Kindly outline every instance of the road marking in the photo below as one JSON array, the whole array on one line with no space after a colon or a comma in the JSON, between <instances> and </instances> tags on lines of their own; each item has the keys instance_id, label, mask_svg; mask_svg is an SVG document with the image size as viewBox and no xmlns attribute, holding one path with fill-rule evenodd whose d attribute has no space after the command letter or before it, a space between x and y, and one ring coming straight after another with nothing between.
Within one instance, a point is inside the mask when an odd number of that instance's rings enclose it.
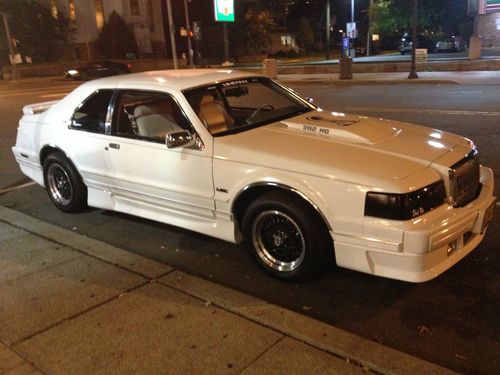
<instances>
[{"instance_id":1,"label":"road marking","mask_svg":"<svg viewBox=\"0 0 500 375\"><path fill-rule=\"evenodd\" d=\"M41 98L45 98L58 97L64 96L68 94L70 92L65 92L61 93L56 93L52 94L40 95Z\"/></svg>"},{"instance_id":2,"label":"road marking","mask_svg":"<svg viewBox=\"0 0 500 375\"><path fill-rule=\"evenodd\" d=\"M452 110L430 109L404 108L391 108L369 107L344 107L344 110L348 112L367 112L390 113L414 113L418 114L423 113L431 114L450 115L475 116L479 116L500 117L500 112L478 111L470 111Z\"/></svg>"},{"instance_id":3,"label":"road marking","mask_svg":"<svg viewBox=\"0 0 500 375\"><path fill-rule=\"evenodd\" d=\"M11 91L7 93L0 93L0 98L4 98L11 97L27 95L34 95L46 92L50 92L64 89L68 90L66 93L72 90L78 86L70 85L67 85L63 86L57 86L45 88L33 89L28 89L13 91Z\"/></svg>"},{"instance_id":4,"label":"road marking","mask_svg":"<svg viewBox=\"0 0 500 375\"><path fill-rule=\"evenodd\" d=\"M32 181L19 185L15 186L1 190L0 191L0 195L16 190L20 190L27 187L31 186L36 185L36 182Z\"/></svg>"}]
</instances>

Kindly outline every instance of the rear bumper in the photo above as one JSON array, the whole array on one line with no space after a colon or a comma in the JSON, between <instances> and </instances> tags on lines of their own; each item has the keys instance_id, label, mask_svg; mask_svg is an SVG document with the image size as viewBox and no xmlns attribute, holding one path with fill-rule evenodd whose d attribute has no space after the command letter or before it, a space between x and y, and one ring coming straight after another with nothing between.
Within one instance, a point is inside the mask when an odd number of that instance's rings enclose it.
<instances>
[{"instance_id":1,"label":"rear bumper","mask_svg":"<svg viewBox=\"0 0 500 375\"><path fill-rule=\"evenodd\" d=\"M481 167L481 181L483 185L481 193L478 198L466 206L461 208L445 205L415 220L406 222L372 219L365 220L363 236L359 236L331 233L334 240L336 261L339 266L357 270L379 276L412 282L424 282L432 279L449 269L477 247L484 237L487 225L483 224L489 217L490 212L495 210L496 199L493 195L493 173L490 168ZM376 235L384 233L384 237Z\"/></svg>"}]
</instances>

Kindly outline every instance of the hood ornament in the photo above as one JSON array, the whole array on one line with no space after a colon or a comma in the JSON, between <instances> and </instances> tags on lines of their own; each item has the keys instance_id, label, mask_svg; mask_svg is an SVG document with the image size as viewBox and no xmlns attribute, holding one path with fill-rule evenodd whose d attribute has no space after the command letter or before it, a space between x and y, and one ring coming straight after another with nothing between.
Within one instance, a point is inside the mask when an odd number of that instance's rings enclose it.
<instances>
[{"instance_id":1,"label":"hood ornament","mask_svg":"<svg viewBox=\"0 0 500 375\"><path fill-rule=\"evenodd\" d=\"M350 126L359 122L359 120L336 119L328 118L324 118L320 116L311 116L306 118L307 120L312 121L322 121L330 123L332 123L338 126L345 127Z\"/></svg>"}]
</instances>

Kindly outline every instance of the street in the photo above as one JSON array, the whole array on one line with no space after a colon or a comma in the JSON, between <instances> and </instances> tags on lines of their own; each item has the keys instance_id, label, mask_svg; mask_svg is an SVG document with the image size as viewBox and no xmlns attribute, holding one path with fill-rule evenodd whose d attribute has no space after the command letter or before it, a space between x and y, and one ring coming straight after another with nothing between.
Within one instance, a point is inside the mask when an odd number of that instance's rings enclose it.
<instances>
[{"instance_id":1,"label":"street","mask_svg":"<svg viewBox=\"0 0 500 375\"><path fill-rule=\"evenodd\" d=\"M260 298L377 342L462 373L496 373L500 367L500 275L500 211L497 204L496 215L484 242L468 257L435 280L422 284L412 284L375 277L343 269L332 269L318 277L303 284L284 283L266 276L254 265L242 246L231 244L189 231L123 214L93 209L77 215L63 214L52 205L43 188L30 184L20 189L8 188L28 182L20 172L9 148L15 143L17 123L25 104L59 99L78 84L69 80L35 80L18 83L1 83L0 88L0 192L0 204L40 219L158 261L181 270ZM498 85L459 85L405 84L349 85L295 84L292 88L305 96L313 97L318 106L338 111L354 112L369 116L413 122L467 136L477 144L481 161L495 171L495 195L500 196L500 155L498 148L500 137L500 91Z\"/></svg>"}]
</instances>

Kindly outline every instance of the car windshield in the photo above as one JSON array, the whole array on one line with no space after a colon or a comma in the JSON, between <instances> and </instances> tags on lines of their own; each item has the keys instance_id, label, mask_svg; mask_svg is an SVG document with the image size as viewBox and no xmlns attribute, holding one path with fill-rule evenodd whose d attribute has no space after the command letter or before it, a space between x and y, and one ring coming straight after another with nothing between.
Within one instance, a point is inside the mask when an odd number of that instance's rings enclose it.
<instances>
[{"instance_id":1,"label":"car windshield","mask_svg":"<svg viewBox=\"0 0 500 375\"><path fill-rule=\"evenodd\" d=\"M224 82L184 91L184 94L201 121L211 134L218 136L243 131L291 117L315 109L313 105L293 92L281 86L269 79L261 77L256 77Z\"/></svg>"}]
</instances>

